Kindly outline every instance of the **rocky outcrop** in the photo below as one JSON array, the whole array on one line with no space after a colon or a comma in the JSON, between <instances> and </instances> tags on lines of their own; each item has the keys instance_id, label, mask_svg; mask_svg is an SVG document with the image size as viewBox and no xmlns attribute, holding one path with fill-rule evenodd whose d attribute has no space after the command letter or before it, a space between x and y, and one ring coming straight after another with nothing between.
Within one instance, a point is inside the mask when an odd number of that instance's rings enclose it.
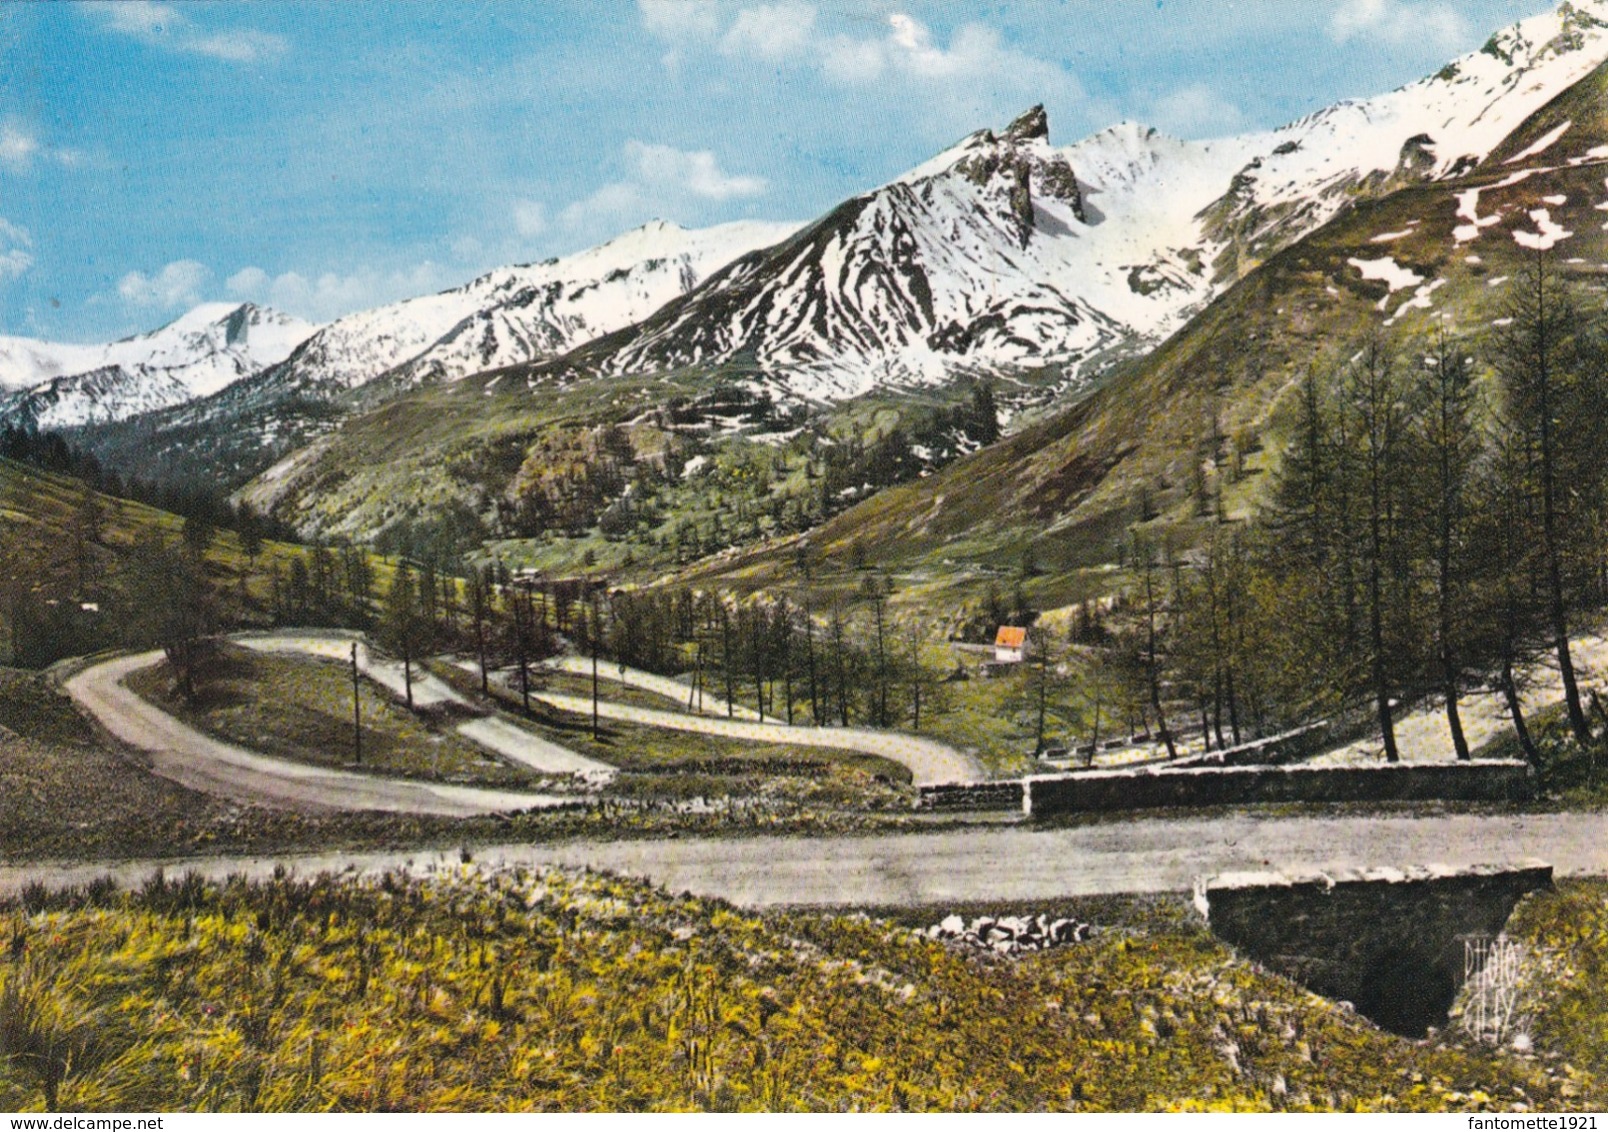
<instances>
[{"instance_id":1,"label":"rocky outcrop","mask_svg":"<svg viewBox=\"0 0 1608 1132\"><path fill-rule=\"evenodd\" d=\"M1003 137L1015 141L1025 141L1049 138L1049 129L1046 111L1042 104L1036 104L1021 114L1006 127Z\"/></svg>"},{"instance_id":2,"label":"rocky outcrop","mask_svg":"<svg viewBox=\"0 0 1608 1132\"><path fill-rule=\"evenodd\" d=\"M1019 916L979 917L967 923L961 916L952 914L924 931L930 939L970 946L1002 955L1012 955L1049 949L1081 942L1088 939L1092 930L1089 924L1067 918L1051 919L1042 914L1030 917Z\"/></svg>"}]
</instances>

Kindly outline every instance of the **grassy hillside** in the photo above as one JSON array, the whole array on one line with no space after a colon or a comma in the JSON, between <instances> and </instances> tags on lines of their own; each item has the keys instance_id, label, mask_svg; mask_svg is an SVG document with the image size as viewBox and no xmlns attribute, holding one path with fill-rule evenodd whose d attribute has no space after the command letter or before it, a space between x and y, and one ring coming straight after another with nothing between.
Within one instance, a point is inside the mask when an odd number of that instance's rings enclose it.
<instances>
[{"instance_id":1,"label":"grassy hillside","mask_svg":"<svg viewBox=\"0 0 1608 1132\"><path fill-rule=\"evenodd\" d=\"M807 550L822 577L842 576L857 556L909 577L908 599L944 605L956 590L966 595L1029 558L1044 576L1027 584L1041 608L1079 599L1107 588L1123 539L1132 526L1187 543L1206 497L1234 516L1246 514L1261 495L1282 442L1280 402L1308 368L1334 366L1375 333L1404 349L1443 327L1469 342L1477 359L1494 320L1501 318L1511 282L1537 255L1514 237L1541 233L1541 218L1569 233L1550 251L1552 266L1585 286L1608 272L1608 240L1601 210L1608 139L1608 70L1600 69L1537 113L1473 174L1448 183L1412 186L1375 201L1361 200L1338 219L1265 262L1148 357L1127 367L1081 404L925 479L881 493L810 533ZM799 583L796 540L779 542L697 569L692 576L747 589ZM1386 256L1419 281L1391 290L1379 276ZM1540 153L1527 152L1567 121L1563 137Z\"/></svg>"},{"instance_id":2,"label":"grassy hillside","mask_svg":"<svg viewBox=\"0 0 1608 1132\"><path fill-rule=\"evenodd\" d=\"M119 644L118 606L125 572L140 539L154 535L173 545L181 541L184 522L177 516L140 503L97 493L75 479L0 458L0 662L12 659L11 619L22 604L46 621L48 631L63 637L52 658ZM310 563L310 549L264 539L255 556L248 555L238 533L221 529L213 534L204 556L206 574L218 599L220 622L225 627L266 625L273 616L272 597L275 573L288 578L295 562ZM395 564L379 556L367 555L375 596L386 592Z\"/></svg>"},{"instance_id":3,"label":"grassy hillside","mask_svg":"<svg viewBox=\"0 0 1608 1132\"><path fill-rule=\"evenodd\" d=\"M221 801L151 774L137 756L104 737L43 675L0 667L0 799L0 861L166 856L215 851L257 851L349 841L356 843L388 836L369 816L345 817L337 822Z\"/></svg>"},{"instance_id":4,"label":"grassy hillside","mask_svg":"<svg viewBox=\"0 0 1608 1132\"><path fill-rule=\"evenodd\" d=\"M1088 942L1011 960L959 949L888 921L811 913L743 914L717 901L680 897L608 876L544 870L482 874L470 867L454 877L205 883L154 881L129 898L101 891L53 902L40 892L0 917L0 1000L7 1004L6 1056L0 1058L0 1107L137 1110L981 1110L1308 1109L1495 1110L1600 1106L1596 1039L1570 1014L1597 994L1587 979L1562 985L1536 1031L1586 1055L1561 1069L1555 1061L1451 1041L1407 1042L1233 956L1172 903L1090 908L1108 927ZM1606 942L1594 919L1570 958L1600 963ZM1558 917L1545 905L1533 917L1541 944L1552 944Z\"/></svg>"},{"instance_id":5,"label":"grassy hillside","mask_svg":"<svg viewBox=\"0 0 1608 1132\"><path fill-rule=\"evenodd\" d=\"M831 408L781 407L739 383L742 373L726 370L531 386L511 370L417 391L350 421L252 482L243 493L254 505L305 530L369 539L388 531L389 541L450 542L450 553L485 550L511 564L564 573L599 567L651 576L721 550L808 528L882 486L913 478L998 435L991 409L989 430L970 427L972 387L873 395ZM1039 388L1028 378L998 386L1001 397L1015 398Z\"/></svg>"}]
</instances>

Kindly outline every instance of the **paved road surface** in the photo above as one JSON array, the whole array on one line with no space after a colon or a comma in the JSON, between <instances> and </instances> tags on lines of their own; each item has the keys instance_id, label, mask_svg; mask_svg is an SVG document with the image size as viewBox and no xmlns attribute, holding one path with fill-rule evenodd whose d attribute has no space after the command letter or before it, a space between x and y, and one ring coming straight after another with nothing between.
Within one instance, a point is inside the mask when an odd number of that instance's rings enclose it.
<instances>
[{"instance_id":1,"label":"paved road surface","mask_svg":"<svg viewBox=\"0 0 1608 1132\"><path fill-rule=\"evenodd\" d=\"M239 634L231 638L238 645L258 651L311 655L349 663L353 641L358 643L358 666L363 674L401 698L407 694L408 679L402 664L397 661L374 659L366 643L351 634L263 633ZM415 708L424 708L446 703L467 704L466 700L445 683L415 663L411 672L412 701Z\"/></svg>"},{"instance_id":2,"label":"paved road surface","mask_svg":"<svg viewBox=\"0 0 1608 1132\"><path fill-rule=\"evenodd\" d=\"M457 728L458 733L469 740L510 760L547 774L579 774L597 777L612 777L616 770L611 765L582 755L530 732L503 718L493 716L466 722Z\"/></svg>"},{"instance_id":3,"label":"paved road surface","mask_svg":"<svg viewBox=\"0 0 1608 1132\"><path fill-rule=\"evenodd\" d=\"M600 681L606 679L652 692L685 706L691 690L689 686L676 679L601 660L597 664ZM585 657L563 656L547 662L558 670L590 678L592 661ZM728 718L727 702L706 688L701 699L702 714ZM760 713L741 704L731 704L729 716L733 718L758 721L762 718Z\"/></svg>"},{"instance_id":4,"label":"paved road surface","mask_svg":"<svg viewBox=\"0 0 1608 1132\"><path fill-rule=\"evenodd\" d=\"M599 717L743 740L858 751L889 759L910 768L915 785L976 781L985 777L984 770L976 760L940 742L895 732L766 723L702 716L601 701L598 708ZM592 710L591 697L532 690L531 696L556 708L589 716Z\"/></svg>"},{"instance_id":5,"label":"paved road surface","mask_svg":"<svg viewBox=\"0 0 1608 1132\"><path fill-rule=\"evenodd\" d=\"M197 790L245 802L263 802L315 810L366 810L451 816L462 816L573 804L573 798L386 778L311 766L264 756L201 733L148 703L121 684L126 675L159 662L163 654L154 651L96 664L68 680L64 690L117 738L149 753L155 772Z\"/></svg>"},{"instance_id":6,"label":"paved road surface","mask_svg":"<svg viewBox=\"0 0 1608 1132\"><path fill-rule=\"evenodd\" d=\"M1018 826L837 838L680 839L482 847L473 851L476 863L583 865L647 877L669 889L725 898L748 906L1015 903L1097 894L1186 891L1197 876L1239 870L1368 867L1439 863L1455 866L1501 863L1535 856L1554 865L1559 876L1608 874L1608 814L1567 813L1536 815L1454 815L1434 817L1281 817L1234 814L1198 818L1121 821L1054 830ZM458 868L458 851L337 854L270 859L214 858L165 863L170 874L190 866L214 878L238 871L264 877L280 859L304 874L354 867L362 872L402 866ZM54 886L85 882L107 873L132 886L151 874L159 862L140 861L117 865L0 867L0 895L14 893L32 879Z\"/></svg>"},{"instance_id":7,"label":"paved road surface","mask_svg":"<svg viewBox=\"0 0 1608 1132\"><path fill-rule=\"evenodd\" d=\"M615 768L604 762L587 757L499 717L491 716L465 722L455 729L464 738L500 756L545 774L583 774L596 777L614 775ZM375 658L365 644L352 634L261 633L240 635L232 639L242 646L263 652L304 654L349 662L353 641L358 643L358 669L400 699L406 696L407 678L402 663ZM468 700L443 681L415 664L412 675L413 702L417 709L445 703L473 707Z\"/></svg>"},{"instance_id":8,"label":"paved road surface","mask_svg":"<svg viewBox=\"0 0 1608 1132\"><path fill-rule=\"evenodd\" d=\"M954 748L934 740L893 732L846 728L829 728L789 725L778 719L763 719L757 711L735 704L729 717L725 700L705 692L702 715L665 709L660 710L606 702L604 678L665 695L684 705L689 688L675 679L600 661L600 717L738 739L860 751L889 759L909 767L916 785L974 781L987 777L980 763ZM541 690L531 695L553 706L587 715L591 712L591 698ZM583 657L562 657L549 662L562 671L590 677L591 660Z\"/></svg>"},{"instance_id":9,"label":"paved road surface","mask_svg":"<svg viewBox=\"0 0 1608 1132\"><path fill-rule=\"evenodd\" d=\"M853 750L883 757L909 767L916 785L973 781L986 777L983 768L973 758L934 740L897 733L849 728L819 728L755 722L758 713L746 712L753 719L728 719L600 701L600 717L750 741ZM255 649L348 658L353 638L292 633L239 636L238 643ZM609 766L531 735L521 761L544 770L565 774L578 766L588 770L607 771ZM359 643L359 668L401 696L404 681L400 663L372 658L367 647ZM414 678L415 705L442 702L469 703L443 681ZM533 689L531 697L563 710L591 715L591 698ZM632 683L661 692L660 683L673 685L677 682L627 668ZM590 660L570 657L557 663L565 670L590 674ZM499 733L505 742L530 733L510 726ZM562 759L547 759L542 744L564 753ZM459 728L471 741L482 741L472 732ZM609 671L617 677L620 667L608 664ZM706 708L715 701L706 698Z\"/></svg>"}]
</instances>

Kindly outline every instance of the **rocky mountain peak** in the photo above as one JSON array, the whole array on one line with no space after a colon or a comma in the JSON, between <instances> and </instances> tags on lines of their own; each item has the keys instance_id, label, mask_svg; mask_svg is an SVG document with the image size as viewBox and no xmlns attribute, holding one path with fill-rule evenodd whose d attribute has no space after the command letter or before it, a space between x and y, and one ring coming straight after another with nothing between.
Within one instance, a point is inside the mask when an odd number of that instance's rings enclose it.
<instances>
[{"instance_id":1,"label":"rocky mountain peak","mask_svg":"<svg viewBox=\"0 0 1608 1132\"><path fill-rule=\"evenodd\" d=\"M1043 104L1037 104L1024 112L1011 122L1004 132L1005 138L1016 141L1022 141L1048 138L1049 133L1047 115Z\"/></svg>"},{"instance_id":2,"label":"rocky mountain peak","mask_svg":"<svg viewBox=\"0 0 1608 1132\"><path fill-rule=\"evenodd\" d=\"M1081 191L1074 171L1066 156L1045 144L1048 134L1047 117L1041 104L1021 114L1000 135L986 129L972 135L958 148L963 155L948 168L987 193L995 193L1012 218L1018 242L1025 247L1035 227L1034 199L1052 198L1068 206L1079 221L1084 219Z\"/></svg>"}]
</instances>

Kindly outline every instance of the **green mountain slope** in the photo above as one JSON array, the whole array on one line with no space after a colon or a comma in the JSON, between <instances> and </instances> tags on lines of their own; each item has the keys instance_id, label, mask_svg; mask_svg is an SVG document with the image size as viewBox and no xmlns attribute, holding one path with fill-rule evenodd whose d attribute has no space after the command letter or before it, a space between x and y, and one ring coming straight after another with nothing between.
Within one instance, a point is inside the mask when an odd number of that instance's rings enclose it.
<instances>
[{"instance_id":1,"label":"green mountain slope","mask_svg":"<svg viewBox=\"0 0 1608 1132\"><path fill-rule=\"evenodd\" d=\"M1444 329L1469 341L1476 355L1503 307L1513 279L1536 260L1540 243L1554 268L1581 283L1586 298L1608 271L1608 68L1604 66L1534 115L1468 177L1407 188L1355 208L1265 262L1149 356L1125 368L1081 404L925 479L882 493L837 517L809 536L806 555L824 568L865 561L958 584L1030 561L1048 576L1035 584L1045 605L1098 591L1135 523L1185 540L1203 504L1243 515L1259 498L1280 447L1280 402L1308 367L1334 364L1371 334L1402 345ZM797 541L766 547L698 572L700 578L752 589L795 580L801 553Z\"/></svg>"}]
</instances>

